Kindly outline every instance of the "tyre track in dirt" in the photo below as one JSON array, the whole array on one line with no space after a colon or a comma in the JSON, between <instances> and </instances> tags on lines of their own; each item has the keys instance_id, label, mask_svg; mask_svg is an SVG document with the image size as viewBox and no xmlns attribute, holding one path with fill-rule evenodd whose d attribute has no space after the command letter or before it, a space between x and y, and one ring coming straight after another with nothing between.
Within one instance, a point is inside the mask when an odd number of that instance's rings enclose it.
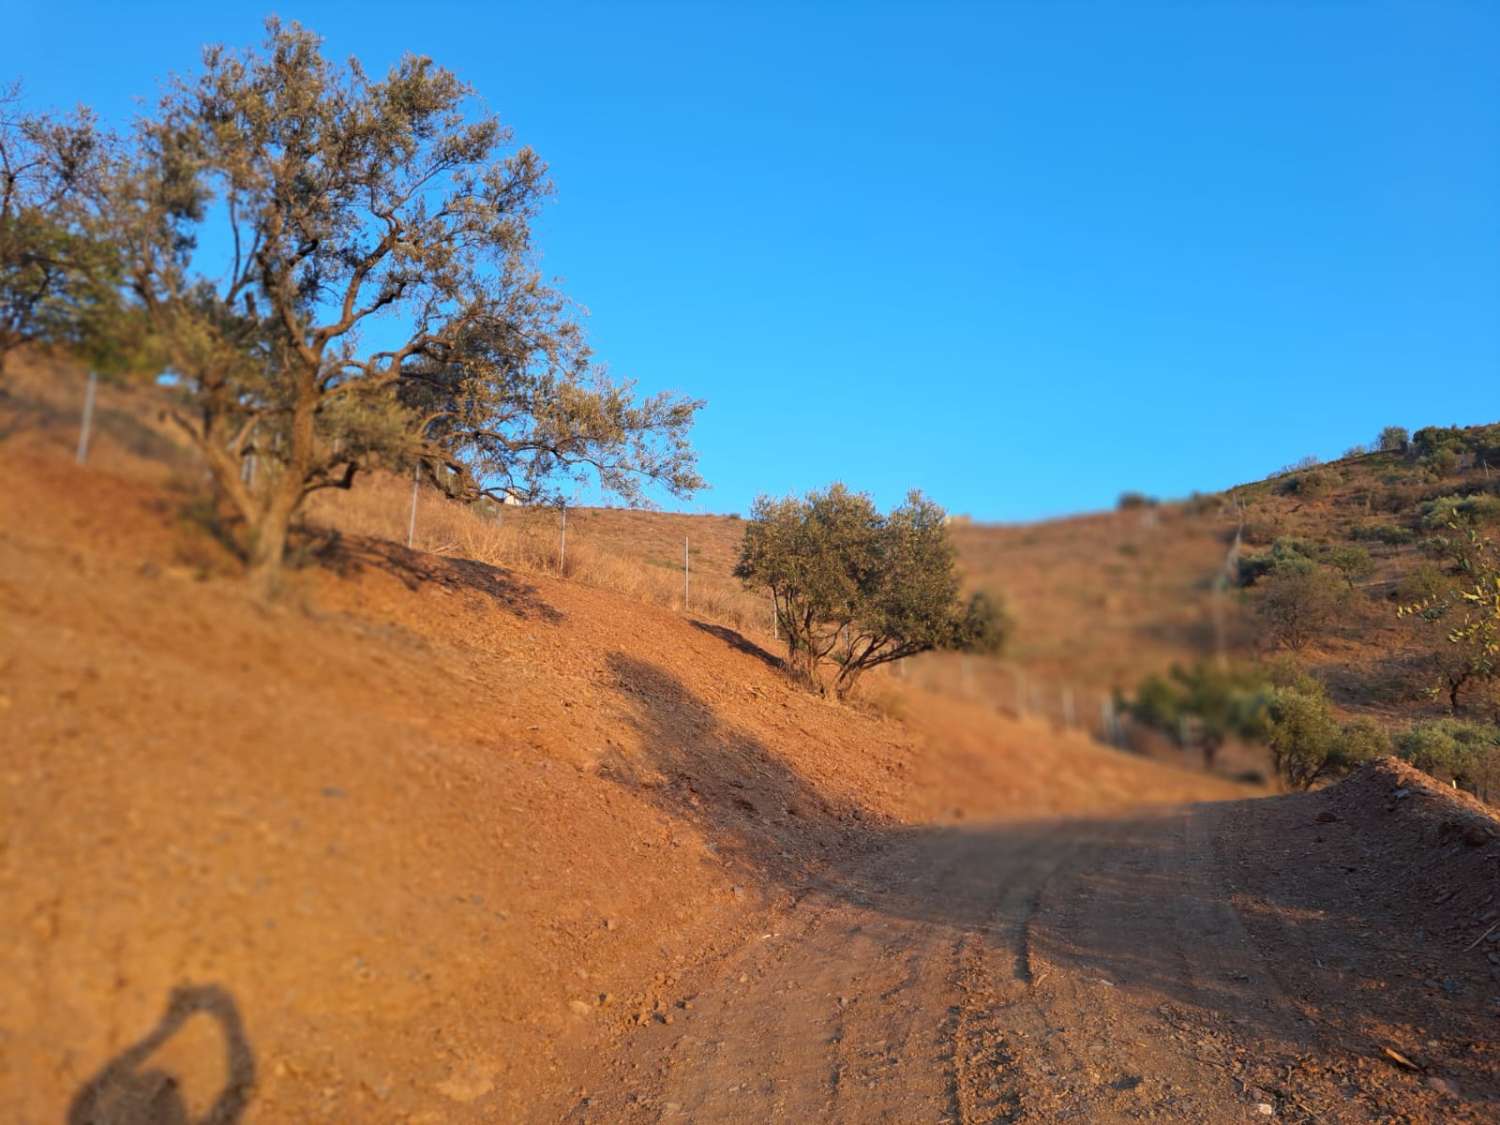
<instances>
[{"instance_id":1,"label":"tyre track in dirt","mask_svg":"<svg viewBox=\"0 0 1500 1125\"><path fill-rule=\"evenodd\" d=\"M815 888L759 938L707 973L688 1006L628 1034L617 1055L571 1112L570 1120L653 1122L956 1122L965 1125L1063 1121L1370 1121L1485 1120L1484 1102L1462 1104L1380 1061L1378 1050L1329 1033L1285 982L1285 956L1313 959L1319 950L1288 915L1274 931L1276 945L1262 948L1236 904L1238 874L1222 856L1221 837L1260 809L1235 803L1149 811L1124 816L915 831ZM1315 1000L1326 1007L1350 1001L1332 992Z\"/></svg>"}]
</instances>

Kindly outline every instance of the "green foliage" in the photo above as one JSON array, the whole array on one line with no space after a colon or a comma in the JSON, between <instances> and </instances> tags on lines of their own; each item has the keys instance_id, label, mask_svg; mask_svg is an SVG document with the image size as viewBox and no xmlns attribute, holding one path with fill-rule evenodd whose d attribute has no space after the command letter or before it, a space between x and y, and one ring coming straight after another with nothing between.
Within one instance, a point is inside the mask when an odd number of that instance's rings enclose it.
<instances>
[{"instance_id":1,"label":"green foliage","mask_svg":"<svg viewBox=\"0 0 1500 1125\"><path fill-rule=\"evenodd\" d=\"M1417 724L1396 737L1398 755L1418 768L1444 780L1451 780L1471 791L1480 780L1491 774L1500 758L1500 729L1493 725L1447 718Z\"/></svg>"},{"instance_id":2,"label":"green foliage","mask_svg":"<svg viewBox=\"0 0 1500 1125\"><path fill-rule=\"evenodd\" d=\"M1399 453L1405 453L1410 439L1409 431L1405 427L1392 425L1384 427L1377 436L1376 447L1381 451Z\"/></svg>"},{"instance_id":3,"label":"green foliage","mask_svg":"<svg viewBox=\"0 0 1500 1125\"><path fill-rule=\"evenodd\" d=\"M1361 761L1390 752L1390 739L1379 723L1361 718L1342 725L1332 713L1321 684L1285 658L1259 668L1220 668L1205 662L1190 669L1174 667L1168 677L1153 675L1144 678L1128 708L1136 719L1178 737L1185 727L1196 730L1211 762L1213 750L1231 735L1269 746L1276 772L1290 786L1304 789L1319 780L1339 775Z\"/></svg>"},{"instance_id":4,"label":"green foliage","mask_svg":"<svg viewBox=\"0 0 1500 1125\"><path fill-rule=\"evenodd\" d=\"M1118 510L1130 510L1157 506L1159 503L1158 499L1139 491L1127 491L1120 494L1117 504Z\"/></svg>"},{"instance_id":5,"label":"green foliage","mask_svg":"<svg viewBox=\"0 0 1500 1125\"><path fill-rule=\"evenodd\" d=\"M1425 605L1435 603L1452 592L1454 583L1439 567L1424 561L1402 577L1397 587L1397 596L1401 605L1408 606L1420 603Z\"/></svg>"},{"instance_id":6,"label":"green foliage","mask_svg":"<svg viewBox=\"0 0 1500 1125\"><path fill-rule=\"evenodd\" d=\"M1418 535L1410 529L1394 524L1357 525L1350 533L1355 540L1367 540L1393 546L1407 545L1416 541Z\"/></svg>"},{"instance_id":7,"label":"green foliage","mask_svg":"<svg viewBox=\"0 0 1500 1125\"><path fill-rule=\"evenodd\" d=\"M1298 496L1303 499L1313 499L1325 496L1336 486L1337 479L1332 472L1324 469L1310 469L1293 474L1286 478L1281 487L1281 491Z\"/></svg>"},{"instance_id":8,"label":"green foliage","mask_svg":"<svg viewBox=\"0 0 1500 1125\"><path fill-rule=\"evenodd\" d=\"M984 591L977 591L970 596L956 625L949 646L960 651L993 656L1002 653L1014 628L1014 623L1000 599Z\"/></svg>"},{"instance_id":9,"label":"green foliage","mask_svg":"<svg viewBox=\"0 0 1500 1125\"><path fill-rule=\"evenodd\" d=\"M110 237L80 222L78 202L97 166L100 137L86 111L67 121L20 112L20 87L0 88L0 374L9 353L26 342L68 347L106 373L124 366L122 357L99 345L106 323L120 310L118 256Z\"/></svg>"},{"instance_id":10,"label":"green foliage","mask_svg":"<svg viewBox=\"0 0 1500 1125\"><path fill-rule=\"evenodd\" d=\"M1374 571L1374 563L1367 549L1356 544L1338 543L1330 546L1321 553L1321 560L1343 577L1348 587L1352 589L1357 582L1370 576Z\"/></svg>"},{"instance_id":11,"label":"green foliage","mask_svg":"<svg viewBox=\"0 0 1500 1125\"><path fill-rule=\"evenodd\" d=\"M1346 590L1327 569L1313 565L1308 567L1278 567L1261 583L1263 591L1256 605L1256 612L1274 643L1295 651L1299 650L1333 623L1345 605Z\"/></svg>"},{"instance_id":12,"label":"green foliage","mask_svg":"<svg viewBox=\"0 0 1500 1125\"><path fill-rule=\"evenodd\" d=\"M171 415L202 454L237 521L257 584L268 588L282 563L289 525L312 491L350 485L358 473L377 468L413 471L452 497L512 496L531 502L557 502L584 475L625 499L638 502L647 483L683 496L702 486L686 436L700 403L663 395L641 398L594 363L572 305L541 276L532 226L552 188L543 162L475 102L465 83L424 57L406 56L381 78L328 60L312 32L271 19L262 50L207 49L200 74L174 80L154 110L126 137L104 137L87 122L84 168L58 217L117 250L118 290L132 317L113 319L121 339L145 336L173 380L180 407ZM62 164L72 133L35 134L49 160ZM223 260L209 261L194 248L211 243L229 248ZM240 470L252 452L259 467L252 484ZM209 238L210 220L226 228Z\"/></svg>"},{"instance_id":13,"label":"green foliage","mask_svg":"<svg viewBox=\"0 0 1500 1125\"><path fill-rule=\"evenodd\" d=\"M1484 525L1500 523L1500 497L1485 493L1476 493L1469 495L1450 494L1425 502L1422 506L1422 527L1432 529L1469 525Z\"/></svg>"},{"instance_id":14,"label":"green foliage","mask_svg":"<svg viewBox=\"0 0 1500 1125\"><path fill-rule=\"evenodd\" d=\"M803 498L759 498L754 506L735 573L748 586L768 589L773 597L780 631L787 641L789 667L811 686L846 697L866 669L936 648L996 649L1009 628L999 605L983 594L960 602L954 550L948 537L943 510L914 491L902 505L883 517L868 496L837 484ZM828 659L838 668L831 683L825 682L821 668Z\"/></svg>"},{"instance_id":15,"label":"green foliage","mask_svg":"<svg viewBox=\"0 0 1500 1125\"><path fill-rule=\"evenodd\" d=\"M1422 632L1440 631L1444 640L1434 648L1433 658L1441 683L1433 688L1434 693L1445 692L1454 711L1460 708L1460 691L1470 683L1488 685L1500 680L1500 554L1491 542L1472 528L1454 529L1455 534L1441 539L1442 553L1452 561L1457 572L1456 581L1442 585L1434 593L1399 607L1397 616L1412 620Z\"/></svg>"},{"instance_id":16,"label":"green foliage","mask_svg":"<svg viewBox=\"0 0 1500 1125\"><path fill-rule=\"evenodd\" d=\"M1367 718L1357 718L1343 725L1342 731L1343 745L1342 754L1346 764L1354 764L1390 755L1393 749L1391 736L1387 728L1375 720Z\"/></svg>"},{"instance_id":17,"label":"green foliage","mask_svg":"<svg viewBox=\"0 0 1500 1125\"><path fill-rule=\"evenodd\" d=\"M1265 703L1265 732L1276 772L1291 788L1306 789L1317 781L1341 775L1367 758L1382 753L1388 742L1367 720L1344 726L1333 716L1325 696L1308 694L1289 688L1276 688L1267 697Z\"/></svg>"},{"instance_id":18,"label":"green foliage","mask_svg":"<svg viewBox=\"0 0 1500 1125\"><path fill-rule=\"evenodd\" d=\"M1238 565L1238 578L1241 586L1251 586L1271 574L1308 571L1314 567L1318 548L1307 541L1294 537L1278 537L1273 543L1269 552L1242 556Z\"/></svg>"}]
</instances>

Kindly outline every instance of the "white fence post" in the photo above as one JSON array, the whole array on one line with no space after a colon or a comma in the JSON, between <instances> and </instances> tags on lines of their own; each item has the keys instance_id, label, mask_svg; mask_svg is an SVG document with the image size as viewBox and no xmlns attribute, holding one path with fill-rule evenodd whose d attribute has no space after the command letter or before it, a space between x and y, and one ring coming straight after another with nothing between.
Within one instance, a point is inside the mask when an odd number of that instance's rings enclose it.
<instances>
[{"instance_id":1,"label":"white fence post","mask_svg":"<svg viewBox=\"0 0 1500 1125\"><path fill-rule=\"evenodd\" d=\"M90 371L88 375L79 439L76 454L76 461L80 466L85 463L88 451L95 403L97 377L95 372Z\"/></svg>"},{"instance_id":2,"label":"white fence post","mask_svg":"<svg viewBox=\"0 0 1500 1125\"><path fill-rule=\"evenodd\" d=\"M413 546L416 514L418 499L418 491L419 471L418 467L414 465L413 476L413 482L408 531L407 546L410 550Z\"/></svg>"}]
</instances>

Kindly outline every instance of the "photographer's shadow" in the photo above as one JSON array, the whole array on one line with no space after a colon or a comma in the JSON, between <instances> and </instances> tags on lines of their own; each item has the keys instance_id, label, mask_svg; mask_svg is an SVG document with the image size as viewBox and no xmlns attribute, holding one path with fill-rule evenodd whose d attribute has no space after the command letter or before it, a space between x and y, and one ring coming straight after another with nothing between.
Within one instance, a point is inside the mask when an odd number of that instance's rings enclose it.
<instances>
[{"instance_id":1,"label":"photographer's shadow","mask_svg":"<svg viewBox=\"0 0 1500 1125\"><path fill-rule=\"evenodd\" d=\"M67 1125L232 1125L241 1118L255 1081L255 1063L238 1010L229 992L216 986L179 987L173 990L167 1008L155 1027L143 1038L114 1057L77 1092L68 1110ZM190 1117L176 1076L164 1070L145 1066L150 1056L160 1048L197 1012L205 1013L219 1022L227 1060L225 1086L202 1117Z\"/></svg>"}]
</instances>

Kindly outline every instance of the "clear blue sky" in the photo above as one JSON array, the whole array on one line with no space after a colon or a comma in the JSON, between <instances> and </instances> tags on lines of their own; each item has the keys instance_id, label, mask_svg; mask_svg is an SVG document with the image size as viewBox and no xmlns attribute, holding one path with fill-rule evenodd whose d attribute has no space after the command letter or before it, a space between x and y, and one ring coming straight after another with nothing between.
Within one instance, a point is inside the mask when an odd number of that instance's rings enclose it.
<instances>
[{"instance_id":1,"label":"clear blue sky","mask_svg":"<svg viewBox=\"0 0 1500 1125\"><path fill-rule=\"evenodd\" d=\"M708 399L696 436L710 490L691 509L744 510L757 492L801 491L840 478L889 504L917 485L953 510L1006 521L1106 506L1126 487L1169 496L1251 480L1309 453L1331 458L1385 426L1500 419L1500 4L1270 4L762 5L90 4L10 0L0 43L0 78L21 76L36 105L88 103L121 122L167 71L192 69L202 42L252 43L269 10L319 30L333 56L356 55L374 70L413 50L456 70L551 164L559 191L542 228L546 265L591 312L591 341L615 373Z\"/></svg>"}]
</instances>

